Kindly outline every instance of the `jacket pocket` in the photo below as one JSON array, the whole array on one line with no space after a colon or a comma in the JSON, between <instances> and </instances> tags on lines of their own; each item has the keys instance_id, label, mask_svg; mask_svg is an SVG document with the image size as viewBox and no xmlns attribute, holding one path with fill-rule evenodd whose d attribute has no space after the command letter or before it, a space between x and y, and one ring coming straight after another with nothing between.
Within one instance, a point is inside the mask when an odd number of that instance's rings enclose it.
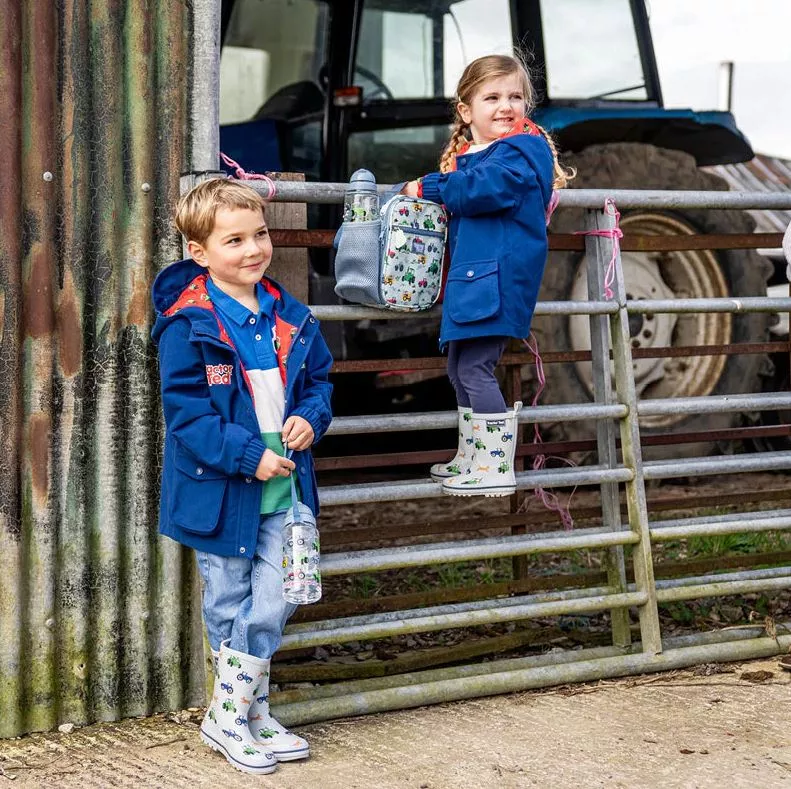
<instances>
[{"instance_id":1,"label":"jacket pocket","mask_svg":"<svg viewBox=\"0 0 791 789\"><path fill-rule=\"evenodd\" d=\"M453 322L461 324L471 323L489 318L497 314L500 309L500 296L497 260L484 260L465 263L451 270L448 277L444 301L444 306Z\"/></svg>"},{"instance_id":2,"label":"jacket pocket","mask_svg":"<svg viewBox=\"0 0 791 789\"><path fill-rule=\"evenodd\" d=\"M216 531L219 525L219 517L224 499L229 478L223 473L202 464L189 454L177 448L174 453L174 483L172 487L171 506L171 518L174 524L186 531L199 534L208 535Z\"/></svg>"}]
</instances>

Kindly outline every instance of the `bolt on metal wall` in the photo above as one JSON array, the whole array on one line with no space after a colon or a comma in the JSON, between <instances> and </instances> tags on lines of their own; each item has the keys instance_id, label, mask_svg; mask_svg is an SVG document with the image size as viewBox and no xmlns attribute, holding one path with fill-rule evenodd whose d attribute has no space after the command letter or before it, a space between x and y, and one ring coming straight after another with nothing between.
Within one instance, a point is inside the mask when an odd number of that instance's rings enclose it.
<instances>
[{"instance_id":1,"label":"bolt on metal wall","mask_svg":"<svg viewBox=\"0 0 791 789\"><path fill-rule=\"evenodd\" d=\"M156 363L149 338L151 315L149 287L158 267L180 256L180 246L167 216L178 194L178 177L186 161L188 4L157 0L99 0L95 2L29 3L0 0L0 162L0 359L0 583L0 737L47 729L65 721L83 723L176 708L202 698L200 616L195 607L193 564L190 555L156 535L160 425Z\"/></svg>"}]
</instances>

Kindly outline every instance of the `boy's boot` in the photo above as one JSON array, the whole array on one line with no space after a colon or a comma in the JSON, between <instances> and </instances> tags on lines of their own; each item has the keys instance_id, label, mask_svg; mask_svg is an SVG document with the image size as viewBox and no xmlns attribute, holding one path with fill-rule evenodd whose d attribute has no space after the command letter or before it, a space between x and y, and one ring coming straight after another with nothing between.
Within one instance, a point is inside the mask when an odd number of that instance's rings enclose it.
<instances>
[{"instance_id":1,"label":"boy's boot","mask_svg":"<svg viewBox=\"0 0 791 789\"><path fill-rule=\"evenodd\" d=\"M268 668L268 662L228 648L229 641L224 641L221 646L217 662L217 672L213 697L200 728L201 739L208 746L224 755L231 765L243 772L255 774L266 774L277 770L277 761L273 752L255 740L248 727L248 712L256 690L264 675L264 667Z\"/></svg>"},{"instance_id":2,"label":"boy's boot","mask_svg":"<svg viewBox=\"0 0 791 789\"><path fill-rule=\"evenodd\" d=\"M461 496L484 495L489 497L506 496L514 493L516 489L514 470L513 471L517 430L517 415L522 406L522 402L516 402L512 411L499 414L472 414L472 428L475 453L470 473L443 481L442 488L444 493Z\"/></svg>"},{"instance_id":3,"label":"boy's boot","mask_svg":"<svg viewBox=\"0 0 791 789\"><path fill-rule=\"evenodd\" d=\"M473 455L472 418L472 408L458 406L458 429L459 435L457 452L453 458L446 463L440 463L432 465L430 471L432 481L441 482L446 479L469 473Z\"/></svg>"},{"instance_id":4,"label":"boy's boot","mask_svg":"<svg viewBox=\"0 0 791 789\"><path fill-rule=\"evenodd\" d=\"M273 752L278 761L292 761L307 758L310 754L309 743L303 738L289 731L275 720L271 715L269 709L269 678L270 660L264 660L264 674L260 682L248 715L250 730L256 741Z\"/></svg>"}]
</instances>

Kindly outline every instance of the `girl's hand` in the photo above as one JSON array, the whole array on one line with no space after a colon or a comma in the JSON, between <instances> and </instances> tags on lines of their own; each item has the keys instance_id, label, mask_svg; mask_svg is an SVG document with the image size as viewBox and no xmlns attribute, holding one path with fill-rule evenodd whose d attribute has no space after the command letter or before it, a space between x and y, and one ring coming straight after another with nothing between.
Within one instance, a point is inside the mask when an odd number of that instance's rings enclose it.
<instances>
[{"instance_id":1,"label":"girl's hand","mask_svg":"<svg viewBox=\"0 0 791 789\"><path fill-rule=\"evenodd\" d=\"M418 191L418 180L407 182L400 192L405 195L416 198L419 196Z\"/></svg>"},{"instance_id":2,"label":"girl's hand","mask_svg":"<svg viewBox=\"0 0 791 789\"><path fill-rule=\"evenodd\" d=\"M314 431L309 422L300 416L292 415L285 421L282 431L282 438L284 445L287 444L288 448L298 451L304 450L310 447L314 439Z\"/></svg>"},{"instance_id":3,"label":"girl's hand","mask_svg":"<svg viewBox=\"0 0 791 789\"><path fill-rule=\"evenodd\" d=\"M266 481L275 477L282 476L288 477L295 466L294 462L277 454L270 449L267 448L262 456L255 473L255 477L260 480Z\"/></svg>"}]
</instances>

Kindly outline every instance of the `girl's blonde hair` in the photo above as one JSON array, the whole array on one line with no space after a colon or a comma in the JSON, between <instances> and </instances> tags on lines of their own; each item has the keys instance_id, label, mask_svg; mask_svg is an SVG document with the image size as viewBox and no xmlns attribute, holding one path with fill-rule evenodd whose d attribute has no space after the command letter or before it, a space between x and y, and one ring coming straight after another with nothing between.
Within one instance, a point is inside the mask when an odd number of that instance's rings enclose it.
<instances>
[{"instance_id":1,"label":"girl's blonde hair","mask_svg":"<svg viewBox=\"0 0 791 789\"><path fill-rule=\"evenodd\" d=\"M441 157L439 166L440 172L446 173L452 170L455 156L468 141L469 124L464 123L457 106L461 103L469 106L477 92L485 81L518 73L521 78L525 103L525 113L530 114L535 107L536 97L527 67L519 57L505 55L489 55L476 59L467 65L458 83L454 105L454 121L449 141ZM553 189L564 188L575 174L573 170L567 170L560 165L556 146L548 131L535 124L548 143L553 157L554 167Z\"/></svg>"}]
</instances>

